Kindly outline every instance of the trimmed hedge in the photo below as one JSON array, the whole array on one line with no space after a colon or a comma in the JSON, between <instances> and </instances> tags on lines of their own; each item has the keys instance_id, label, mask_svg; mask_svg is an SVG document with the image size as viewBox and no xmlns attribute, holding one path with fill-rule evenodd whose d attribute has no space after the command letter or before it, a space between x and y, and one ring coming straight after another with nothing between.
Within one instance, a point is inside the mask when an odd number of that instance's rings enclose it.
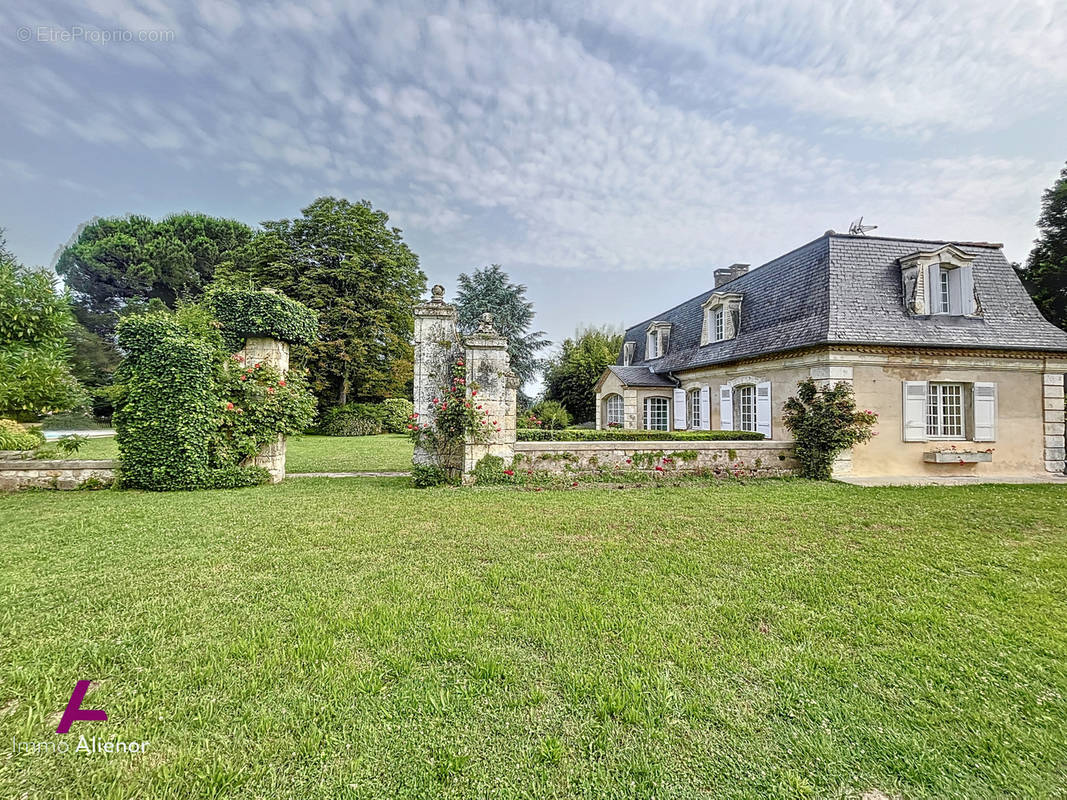
<instances>
[{"instance_id":1,"label":"trimmed hedge","mask_svg":"<svg viewBox=\"0 0 1067 800\"><path fill-rule=\"evenodd\" d=\"M267 337L295 344L308 345L317 339L318 317L314 311L282 294L269 291L248 289L214 288L207 293L204 301L220 324L225 345L233 352L242 348L247 337Z\"/></svg>"},{"instance_id":2,"label":"trimmed hedge","mask_svg":"<svg viewBox=\"0 0 1067 800\"><path fill-rule=\"evenodd\" d=\"M597 430L581 429L552 430L534 429L518 429L517 434L517 441L575 442L592 441L749 441L762 440L766 437L761 433L748 431L713 430L709 431L659 431L616 429Z\"/></svg>"},{"instance_id":3,"label":"trimmed hedge","mask_svg":"<svg viewBox=\"0 0 1067 800\"><path fill-rule=\"evenodd\" d=\"M336 436L354 436L375 435L383 432L394 433L406 433L414 410L413 402L402 398L389 398L380 403L350 403L344 406L329 408L320 414L320 421L315 430L319 435Z\"/></svg>"}]
</instances>

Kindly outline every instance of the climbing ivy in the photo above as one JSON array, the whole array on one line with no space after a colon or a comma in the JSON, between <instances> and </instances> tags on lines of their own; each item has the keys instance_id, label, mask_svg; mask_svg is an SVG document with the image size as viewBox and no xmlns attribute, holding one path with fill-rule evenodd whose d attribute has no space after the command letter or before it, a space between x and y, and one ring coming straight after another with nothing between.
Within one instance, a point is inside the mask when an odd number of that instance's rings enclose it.
<instances>
[{"instance_id":1,"label":"climbing ivy","mask_svg":"<svg viewBox=\"0 0 1067 800\"><path fill-rule=\"evenodd\" d=\"M225 345L232 351L240 349L248 337L265 337L296 344L309 344L317 338L318 318L314 311L280 293L262 290L216 287L207 292L205 303L218 321Z\"/></svg>"}]
</instances>

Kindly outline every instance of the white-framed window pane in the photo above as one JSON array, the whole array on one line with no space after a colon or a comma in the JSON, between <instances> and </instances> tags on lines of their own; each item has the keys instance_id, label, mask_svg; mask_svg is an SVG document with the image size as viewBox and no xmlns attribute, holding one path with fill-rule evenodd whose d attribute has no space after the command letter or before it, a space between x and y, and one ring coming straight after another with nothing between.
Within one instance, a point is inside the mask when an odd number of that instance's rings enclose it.
<instances>
[{"instance_id":1,"label":"white-framed window pane","mask_svg":"<svg viewBox=\"0 0 1067 800\"><path fill-rule=\"evenodd\" d=\"M645 407L646 429L653 430L660 430L665 431L669 430L669 404L667 398L655 397L645 399Z\"/></svg>"},{"instance_id":2,"label":"white-framed window pane","mask_svg":"<svg viewBox=\"0 0 1067 800\"><path fill-rule=\"evenodd\" d=\"M699 429L701 425L700 408L700 389L689 390L688 396L690 429Z\"/></svg>"},{"instance_id":3,"label":"white-framed window pane","mask_svg":"<svg viewBox=\"0 0 1067 800\"><path fill-rule=\"evenodd\" d=\"M963 402L963 384L929 384L927 392L927 435L932 437L947 438L964 438Z\"/></svg>"},{"instance_id":4,"label":"white-framed window pane","mask_svg":"<svg viewBox=\"0 0 1067 800\"><path fill-rule=\"evenodd\" d=\"M613 394L608 396L605 403L606 419L605 425L623 425L623 398L617 394Z\"/></svg>"},{"instance_id":5,"label":"white-framed window pane","mask_svg":"<svg viewBox=\"0 0 1067 800\"><path fill-rule=\"evenodd\" d=\"M746 386L738 387L735 391L738 401L738 406L740 425L739 429L745 431L756 431L756 413L755 386Z\"/></svg>"},{"instance_id":6,"label":"white-framed window pane","mask_svg":"<svg viewBox=\"0 0 1067 800\"><path fill-rule=\"evenodd\" d=\"M724 311L721 307L714 310L715 334L715 340L718 341L725 339L724 332L725 323L724 316Z\"/></svg>"},{"instance_id":7,"label":"white-framed window pane","mask_svg":"<svg viewBox=\"0 0 1067 800\"><path fill-rule=\"evenodd\" d=\"M950 271L946 270L940 270L940 277L939 310L942 313L949 313L950 309L951 291L951 278Z\"/></svg>"}]
</instances>

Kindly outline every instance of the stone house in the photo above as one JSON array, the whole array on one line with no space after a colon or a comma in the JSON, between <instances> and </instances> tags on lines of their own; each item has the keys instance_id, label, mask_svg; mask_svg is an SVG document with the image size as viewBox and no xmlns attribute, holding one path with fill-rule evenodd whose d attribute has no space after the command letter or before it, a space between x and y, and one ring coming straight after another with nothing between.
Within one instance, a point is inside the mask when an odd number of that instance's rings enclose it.
<instances>
[{"instance_id":1,"label":"stone house","mask_svg":"<svg viewBox=\"0 0 1067 800\"><path fill-rule=\"evenodd\" d=\"M714 271L714 287L627 330L618 364L607 369L597 383L597 426L662 430L713 429L761 431L770 439L790 438L781 420L783 404L803 378L852 383L858 406L879 413L878 436L839 460L838 471L863 476L1031 475L1064 472L1064 374L1067 370L1067 334L1042 318L998 244L915 240L828 233L751 271L743 264Z\"/></svg>"}]
</instances>

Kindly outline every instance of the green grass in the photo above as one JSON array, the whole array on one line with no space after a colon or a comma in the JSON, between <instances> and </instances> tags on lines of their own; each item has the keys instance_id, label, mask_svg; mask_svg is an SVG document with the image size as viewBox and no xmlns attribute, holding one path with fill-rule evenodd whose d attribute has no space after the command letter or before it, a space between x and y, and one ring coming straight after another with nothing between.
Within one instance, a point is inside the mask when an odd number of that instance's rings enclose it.
<instances>
[{"instance_id":1,"label":"green grass","mask_svg":"<svg viewBox=\"0 0 1067 800\"><path fill-rule=\"evenodd\" d=\"M151 741L147 756L10 756L0 759L0 797L468 798L477 797L856 797L868 789L908 797L1050 797L1062 793L1067 754L1067 491L1042 485L864 489L788 481L620 491L413 490L406 479L299 479L255 489L161 495L131 492L34 492L0 497L0 741L56 741L56 722L77 679L100 681L85 706L107 710L108 723L75 723L71 733Z\"/></svg>"},{"instance_id":2,"label":"green grass","mask_svg":"<svg viewBox=\"0 0 1067 800\"><path fill-rule=\"evenodd\" d=\"M342 437L308 436L291 437L287 443L287 472L401 471L406 472L411 470L412 444L406 436L391 434L369 437ZM118 449L114 437L87 439L77 453L66 457L73 459L118 459Z\"/></svg>"}]
</instances>

